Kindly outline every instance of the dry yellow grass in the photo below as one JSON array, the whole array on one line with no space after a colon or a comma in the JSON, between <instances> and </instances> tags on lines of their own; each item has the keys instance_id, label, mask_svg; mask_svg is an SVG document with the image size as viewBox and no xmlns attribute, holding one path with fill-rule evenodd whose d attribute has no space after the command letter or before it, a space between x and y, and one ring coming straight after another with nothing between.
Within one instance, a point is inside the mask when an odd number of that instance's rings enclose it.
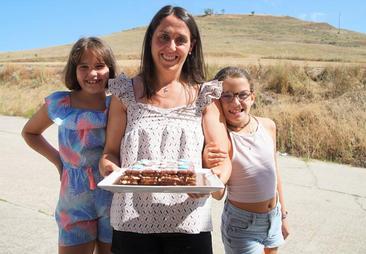
<instances>
[{"instance_id":1,"label":"dry yellow grass","mask_svg":"<svg viewBox=\"0 0 366 254\"><path fill-rule=\"evenodd\" d=\"M339 162L366 167L366 70L359 66L331 66L318 68L287 64L266 65L254 64L241 66L250 72L256 83L257 102L253 114L272 118L276 122L278 129L278 147L280 151L306 158L314 158ZM17 115L29 117L42 105L45 96L56 90L65 90L61 80L62 67L23 66L18 64L0 67L0 114ZM121 61L119 67L128 75L135 75L138 67L137 63ZM208 73L211 78L223 65L209 65Z\"/></svg>"},{"instance_id":2,"label":"dry yellow grass","mask_svg":"<svg viewBox=\"0 0 366 254\"><path fill-rule=\"evenodd\" d=\"M341 162L366 167L366 69L354 66L348 67L337 67L331 66L320 69L314 69L296 66L279 66L267 67L257 88L259 95L255 113L274 119L278 127L278 147L280 151L299 156Z\"/></svg>"},{"instance_id":3,"label":"dry yellow grass","mask_svg":"<svg viewBox=\"0 0 366 254\"><path fill-rule=\"evenodd\" d=\"M365 68L366 46L366 34L343 30L339 34L337 29L327 24L301 21L290 17L278 17L259 15L214 15L203 17L195 17L201 32L208 71L208 78L212 78L219 69L228 65L237 65L248 69L257 84L257 102L253 113L274 119L278 127L278 147L280 151L307 158L315 158L340 162L366 167L366 72ZM49 48L15 52L0 53L0 114L30 116L35 112L44 101L44 97L54 91L64 89L60 75L71 45L65 45ZM111 46L117 56L120 70L130 76L136 74L140 62L139 58L145 29L142 27L116 33L103 37Z\"/></svg>"},{"instance_id":4,"label":"dry yellow grass","mask_svg":"<svg viewBox=\"0 0 366 254\"><path fill-rule=\"evenodd\" d=\"M61 79L61 73L62 69L51 67L36 67L32 66L26 67L18 65L10 65L0 66L0 114L30 117L44 102L44 98L52 92L58 90L63 90L67 89L63 85Z\"/></svg>"}]
</instances>

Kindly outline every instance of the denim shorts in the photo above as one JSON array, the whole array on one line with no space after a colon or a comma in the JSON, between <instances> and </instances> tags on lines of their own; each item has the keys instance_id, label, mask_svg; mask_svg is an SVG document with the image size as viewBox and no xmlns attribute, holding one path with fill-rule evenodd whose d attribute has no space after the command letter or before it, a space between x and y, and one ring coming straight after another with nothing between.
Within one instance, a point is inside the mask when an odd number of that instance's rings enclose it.
<instances>
[{"instance_id":1,"label":"denim shorts","mask_svg":"<svg viewBox=\"0 0 366 254\"><path fill-rule=\"evenodd\" d=\"M277 201L277 206L272 210L267 213L254 213L243 210L236 207L226 200L222 216L221 231L222 239L226 254L262 254L264 248L274 248L284 244L284 239L282 235L281 205Z\"/></svg>"}]
</instances>

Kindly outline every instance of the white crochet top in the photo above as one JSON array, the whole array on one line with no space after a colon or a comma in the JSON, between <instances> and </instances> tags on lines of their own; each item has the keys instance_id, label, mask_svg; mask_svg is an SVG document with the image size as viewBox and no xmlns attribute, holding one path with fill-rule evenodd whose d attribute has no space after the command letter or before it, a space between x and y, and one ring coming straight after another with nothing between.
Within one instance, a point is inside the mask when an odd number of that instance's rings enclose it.
<instances>
[{"instance_id":1,"label":"white crochet top","mask_svg":"<svg viewBox=\"0 0 366 254\"><path fill-rule=\"evenodd\" d=\"M127 108L127 124L124 136L121 143L121 167L127 167L139 160L145 159L154 160L171 160L186 159L192 161L197 169L202 167L202 151L204 143L202 124L202 113L205 107L214 100L220 97L222 90L221 82L213 81L202 84L199 93L195 102L187 106L166 109L147 104L136 102L132 80L121 74L120 76L109 81L109 91L118 97ZM184 193L114 193L111 209L111 224L115 230L142 233L159 233L168 232L197 233L212 230L211 215L211 198L207 196L199 199L193 199Z\"/></svg>"}]
</instances>

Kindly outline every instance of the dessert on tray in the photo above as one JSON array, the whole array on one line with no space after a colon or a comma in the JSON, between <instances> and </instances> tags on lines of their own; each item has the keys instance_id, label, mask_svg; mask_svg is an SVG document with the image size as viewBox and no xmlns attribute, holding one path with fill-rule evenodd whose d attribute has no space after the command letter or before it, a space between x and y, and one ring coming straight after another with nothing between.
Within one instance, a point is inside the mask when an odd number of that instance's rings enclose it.
<instances>
[{"instance_id":1,"label":"dessert on tray","mask_svg":"<svg viewBox=\"0 0 366 254\"><path fill-rule=\"evenodd\" d=\"M98 187L116 193L134 193L138 192L163 193L208 193L223 189L224 185L221 181L210 169L194 167L193 163L187 160L169 161L161 161L141 160L126 168L121 168L114 171L98 183Z\"/></svg>"},{"instance_id":2,"label":"dessert on tray","mask_svg":"<svg viewBox=\"0 0 366 254\"><path fill-rule=\"evenodd\" d=\"M125 170L124 174L120 178L117 184L126 185L151 185L174 186L178 185L185 186L191 186L196 185L196 175L193 163L187 160L181 160L175 161L164 161L142 160L138 161Z\"/></svg>"}]
</instances>

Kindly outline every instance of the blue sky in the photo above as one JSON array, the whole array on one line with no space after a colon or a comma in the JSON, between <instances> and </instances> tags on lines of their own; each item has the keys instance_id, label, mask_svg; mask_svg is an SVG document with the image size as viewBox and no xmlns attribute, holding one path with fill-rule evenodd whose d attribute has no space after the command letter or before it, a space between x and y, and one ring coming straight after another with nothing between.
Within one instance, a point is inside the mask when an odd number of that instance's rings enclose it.
<instances>
[{"instance_id":1,"label":"blue sky","mask_svg":"<svg viewBox=\"0 0 366 254\"><path fill-rule=\"evenodd\" d=\"M360 0L275 0L179 0L172 1L156 0L60 0L1 0L0 31L1 36L0 43L0 52L41 48L71 43L83 36L101 36L139 26L146 26L158 9L167 4L177 5L185 8L194 15L202 15L205 9L210 8L219 13L223 11L228 14L247 14L253 11L258 14L281 15L286 15L305 20L319 22L326 22L334 26L359 32L366 33L366 1Z\"/></svg>"}]
</instances>

